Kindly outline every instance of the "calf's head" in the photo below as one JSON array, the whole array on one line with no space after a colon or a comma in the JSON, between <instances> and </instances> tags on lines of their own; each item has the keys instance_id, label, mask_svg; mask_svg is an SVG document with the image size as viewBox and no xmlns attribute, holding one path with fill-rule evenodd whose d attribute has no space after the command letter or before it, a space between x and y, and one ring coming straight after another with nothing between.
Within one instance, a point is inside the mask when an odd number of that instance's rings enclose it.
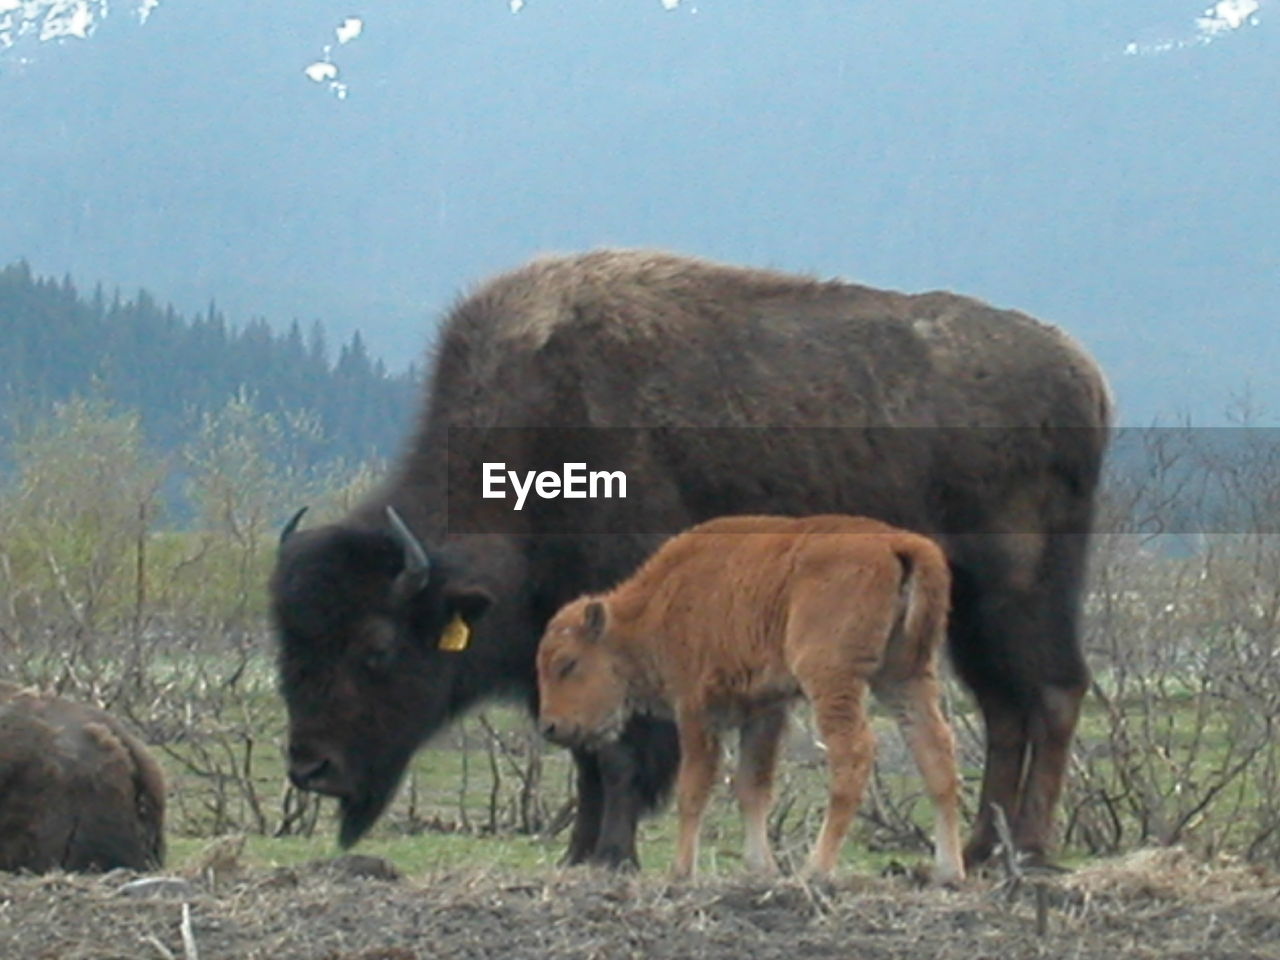
<instances>
[{"instance_id":1,"label":"calf's head","mask_svg":"<svg viewBox=\"0 0 1280 960\"><path fill-rule=\"evenodd\" d=\"M544 736L555 742L570 746L595 746L617 739L628 717L628 688L623 657L609 635L608 608L602 601L581 597L562 608L547 625L536 656L540 706L540 728Z\"/></svg>"},{"instance_id":2,"label":"calf's head","mask_svg":"<svg viewBox=\"0 0 1280 960\"><path fill-rule=\"evenodd\" d=\"M337 797L340 805L340 844L348 847L362 837L389 803L415 750L453 713L462 658L470 655L471 627L490 605L491 597L442 557L432 558L392 509L387 530L334 525L296 532L297 516L285 529L270 586L272 613L279 639L278 679L288 713L288 773L295 787Z\"/></svg>"}]
</instances>

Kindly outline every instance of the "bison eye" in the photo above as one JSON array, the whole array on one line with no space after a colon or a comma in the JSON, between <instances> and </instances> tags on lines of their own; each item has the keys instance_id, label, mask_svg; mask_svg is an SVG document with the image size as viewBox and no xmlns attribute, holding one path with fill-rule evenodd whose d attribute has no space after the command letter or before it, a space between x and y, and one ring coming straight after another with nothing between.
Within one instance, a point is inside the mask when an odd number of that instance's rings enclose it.
<instances>
[{"instance_id":1,"label":"bison eye","mask_svg":"<svg viewBox=\"0 0 1280 960\"><path fill-rule=\"evenodd\" d=\"M385 673L393 664L395 660L395 650L390 646L378 646L365 653L363 661L365 667L371 672L377 674Z\"/></svg>"},{"instance_id":2,"label":"bison eye","mask_svg":"<svg viewBox=\"0 0 1280 960\"><path fill-rule=\"evenodd\" d=\"M564 679L570 675L577 665L577 659L568 659L560 664L557 670L557 679Z\"/></svg>"},{"instance_id":3,"label":"bison eye","mask_svg":"<svg viewBox=\"0 0 1280 960\"><path fill-rule=\"evenodd\" d=\"M383 674L393 666L399 649L394 626L386 619L372 619L360 628L358 640L353 652L366 671L375 675Z\"/></svg>"}]
</instances>

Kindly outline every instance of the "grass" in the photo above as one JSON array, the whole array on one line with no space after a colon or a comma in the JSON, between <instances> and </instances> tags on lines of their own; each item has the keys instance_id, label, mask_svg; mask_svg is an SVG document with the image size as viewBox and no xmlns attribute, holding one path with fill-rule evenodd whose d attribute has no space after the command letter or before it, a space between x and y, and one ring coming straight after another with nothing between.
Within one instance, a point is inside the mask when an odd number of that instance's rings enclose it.
<instances>
[{"instance_id":1,"label":"grass","mask_svg":"<svg viewBox=\"0 0 1280 960\"><path fill-rule=\"evenodd\" d=\"M392 863L405 875L418 876L441 871L490 865L518 870L554 867L563 851L559 842L512 834L489 836L436 833L425 833L412 836L376 836L362 842L352 852L384 859ZM246 864L256 867L288 867L333 857L341 853L331 830L309 837L290 837L276 838L248 835L242 857ZM172 837L169 843L169 868L179 871L194 867L211 841L205 837Z\"/></svg>"},{"instance_id":2,"label":"grass","mask_svg":"<svg viewBox=\"0 0 1280 960\"><path fill-rule=\"evenodd\" d=\"M336 854L333 803L323 800L313 836L274 838L257 835L254 800L263 811L267 834L278 826L285 783L283 757L284 714L269 663L256 656L233 691L220 682L232 666L214 659L199 664L159 655L148 665L166 694L136 720L160 734L166 746L158 755L171 783L168 828L172 864L183 866L217 835L248 832L247 858L263 865L290 865ZM1131 675L1120 710L1134 741L1129 756L1118 748L1112 717L1096 698L1087 699L1075 746L1081 764L1070 777L1062 821L1067 823L1072 803L1102 824L1091 838L1063 848L1058 857L1069 866L1096 852L1113 852L1160 840L1159 829L1196 804L1265 718L1203 701L1196 683L1159 685L1145 675ZM567 844L567 834L518 833L519 756L490 755L488 731L478 716L454 724L416 756L395 803L355 851L385 857L409 875L478 864L515 869L555 866ZM887 832L859 819L843 851L843 870L875 873L893 862L911 865L930 858L918 840L902 842L912 822L929 837L934 816L897 732L883 715L875 714L880 778L899 829ZM1213 800L1179 840L1203 841L1204 850L1242 849L1275 817L1280 748L1274 743ZM826 799L826 765L809 732L806 710L798 709L791 742L779 769L780 806L793 801L777 853L793 862L802 859L817 833ZM715 793L704 827L700 870L712 874L733 874L740 868L741 830L731 792L723 785ZM572 770L567 752L543 744L540 801L544 821L559 812L572 797ZM673 857L675 819L669 808L641 825L638 847L646 872L663 870ZM482 718L515 747L528 742L528 718L516 709L493 707ZM961 769L966 785L966 815L973 817L982 755L971 736L962 735ZM974 727L970 698L957 694L948 705L957 731ZM1107 803L1117 812L1121 829L1109 848L1098 846L1097 836L1109 829Z\"/></svg>"},{"instance_id":3,"label":"grass","mask_svg":"<svg viewBox=\"0 0 1280 960\"><path fill-rule=\"evenodd\" d=\"M563 855L569 832L522 834L514 829L519 782L508 758L497 756L497 785L479 718L464 718L417 755L390 810L353 852L384 857L409 875L463 866L490 865L513 869L554 866ZM243 786L218 776L194 774L184 761L199 763L190 740L176 743L160 757L170 783L170 862L178 868L193 862L214 835L243 831L250 820ZM798 711L790 748L779 767L779 803L793 803L777 851L782 860L800 863L817 833L826 800L826 763L807 734L804 711ZM338 854L333 801L322 800L313 836L275 838L253 835L247 837L245 856L253 864L287 866ZM703 828L700 870L712 874L738 872L741 862L741 827L735 801L726 782L714 793ZM641 822L637 847L646 871L664 870L675 855L675 818L671 807ZM876 872L894 862L914 863L930 855L921 849L868 849L866 825L856 824L844 849L845 870ZM567 752L544 744L541 748L543 810L554 815L572 795L572 766ZM285 776L279 747L260 745L255 751L251 782L254 790L276 820ZM484 712L490 727L517 743L528 728L528 719L517 709L500 707ZM269 698L249 712L271 718L261 726L279 738L284 716ZM920 790L913 768L888 774L891 790ZM901 748L891 749L898 735L882 717L875 722L891 764ZM911 810L928 832L932 829L932 809L922 800ZM238 753L234 749L206 754L219 764ZM722 768L725 779L733 769L731 753Z\"/></svg>"}]
</instances>

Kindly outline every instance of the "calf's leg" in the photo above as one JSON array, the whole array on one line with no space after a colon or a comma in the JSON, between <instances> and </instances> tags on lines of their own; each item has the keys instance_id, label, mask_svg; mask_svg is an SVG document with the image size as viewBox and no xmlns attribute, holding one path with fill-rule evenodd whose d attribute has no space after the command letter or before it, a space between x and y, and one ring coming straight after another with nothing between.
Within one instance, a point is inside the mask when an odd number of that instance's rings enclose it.
<instances>
[{"instance_id":1,"label":"calf's leg","mask_svg":"<svg viewBox=\"0 0 1280 960\"><path fill-rule=\"evenodd\" d=\"M744 835L744 860L748 869L754 872L772 875L779 871L769 844L766 818L772 805L774 777L780 743L786 728L787 715L785 705L777 705L753 713L741 727L738 769L735 776L734 785L743 821Z\"/></svg>"},{"instance_id":2,"label":"calf's leg","mask_svg":"<svg viewBox=\"0 0 1280 960\"><path fill-rule=\"evenodd\" d=\"M681 759L676 785L678 820L678 834L675 860L671 874L677 879L688 879L695 875L701 821L714 783L720 758L720 741L701 716L681 716L679 723L679 736Z\"/></svg>"},{"instance_id":3,"label":"calf's leg","mask_svg":"<svg viewBox=\"0 0 1280 960\"><path fill-rule=\"evenodd\" d=\"M927 673L877 687L877 693L892 709L905 741L912 753L935 811L935 880L942 883L959 882L965 875L960 843L959 806L960 782L956 767L954 735L940 708L940 695L936 677L931 668Z\"/></svg>"},{"instance_id":4,"label":"calf's leg","mask_svg":"<svg viewBox=\"0 0 1280 960\"><path fill-rule=\"evenodd\" d=\"M824 822L805 869L808 875L827 876L834 870L845 837L859 806L874 757L874 736L867 722L865 711L866 682L857 676L829 674L818 682L809 684L806 691L812 704L817 727L826 745L830 779L829 800Z\"/></svg>"}]
</instances>

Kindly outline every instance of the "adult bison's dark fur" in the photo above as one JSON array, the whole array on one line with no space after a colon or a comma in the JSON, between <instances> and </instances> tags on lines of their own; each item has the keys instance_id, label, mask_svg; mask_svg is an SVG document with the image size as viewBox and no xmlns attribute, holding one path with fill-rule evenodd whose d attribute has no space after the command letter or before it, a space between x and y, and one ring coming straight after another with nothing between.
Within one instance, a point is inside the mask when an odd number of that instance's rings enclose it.
<instances>
[{"instance_id":1,"label":"adult bison's dark fur","mask_svg":"<svg viewBox=\"0 0 1280 960\"><path fill-rule=\"evenodd\" d=\"M534 655L544 622L568 599L621 582L667 535L719 514L865 514L939 536L955 569L949 651L985 715L988 745L981 811L967 851L970 862L988 857L994 842L991 802L1002 804L1021 848L1043 856L1087 676L1077 637L1079 599L1093 499L1109 423L1108 389L1093 361L1062 333L1031 318L948 293L908 295L648 252L604 252L540 260L492 281L458 304L442 326L423 419L385 485L339 522L284 535L271 589L280 638L281 685L290 714L290 773L295 784L341 798L341 843L354 843L382 812L414 751L446 722L482 698L511 694L536 709ZM577 752L579 801L568 861L635 862L635 821L667 792L678 758L671 724L636 718L618 745L596 754ZM530 502L516 515L508 502L481 499L479 483L449 483L450 467L478 470L480 461L502 459L512 471L543 467L558 453L565 460L626 467L630 496L571 511L565 501ZM495 435L492 427L660 427L647 434L581 430L557 450L555 437L535 432ZM459 653L438 648L442 632L456 615L475 626L469 647ZM396 534L387 507L403 518L412 535Z\"/></svg>"},{"instance_id":2,"label":"adult bison's dark fur","mask_svg":"<svg viewBox=\"0 0 1280 960\"><path fill-rule=\"evenodd\" d=\"M0 869L95 871L122 867L143 870L161 867L164 857L163 829L165 790L162 772L143 744L112 716L96 708L0 682Z\"/></svg>"}]
</instances>

